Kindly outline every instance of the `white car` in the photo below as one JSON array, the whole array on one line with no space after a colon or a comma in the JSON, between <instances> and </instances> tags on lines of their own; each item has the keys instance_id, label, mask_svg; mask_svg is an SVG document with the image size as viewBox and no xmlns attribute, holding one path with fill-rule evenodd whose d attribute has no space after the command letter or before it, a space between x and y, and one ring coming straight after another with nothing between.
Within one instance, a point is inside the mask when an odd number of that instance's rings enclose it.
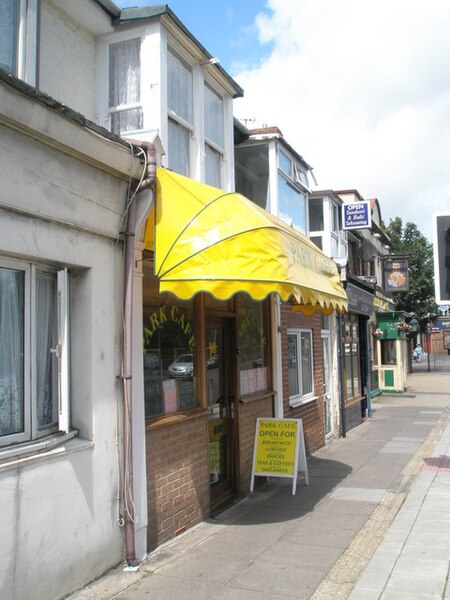
<instances>
[{"instance_id":1,"label":"white car","mask_svg":"<svg viewBox=\"0 0 450 600\"><path fill-rule=\"evenodd\" d=\"M169 373L172 377L179 378L191 378L193 375L193 354L182 354L175 359L175 361L170 364L168 368Z\"/></svg>"}]
</instances>

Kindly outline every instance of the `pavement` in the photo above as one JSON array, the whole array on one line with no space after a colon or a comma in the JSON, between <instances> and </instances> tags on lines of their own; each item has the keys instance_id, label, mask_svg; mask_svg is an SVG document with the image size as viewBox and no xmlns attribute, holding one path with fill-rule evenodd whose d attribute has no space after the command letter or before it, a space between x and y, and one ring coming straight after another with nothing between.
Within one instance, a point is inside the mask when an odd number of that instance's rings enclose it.
<instances>
[{"instance_id":1,"label":"pavement","mask_svg":"<svg viewBox=\"0 0 450 600\"><path fill-rule=\"evenodd\" d=\"M151 553L136 572L126 572L123 564L71 596L69 600L137 600L148 598L159 600L253 600L272 599L353 600L450 599L449 565L450 557L450 371L440 372L417 372L410 375L406 394L385 394L372 400L372 417L348 433L346 438L335 439L308 458L309 486L301 479L293 497L291 480L274 479L257 487L252 494L215 518L202 523Z\"/></svg>"}]
</instances>

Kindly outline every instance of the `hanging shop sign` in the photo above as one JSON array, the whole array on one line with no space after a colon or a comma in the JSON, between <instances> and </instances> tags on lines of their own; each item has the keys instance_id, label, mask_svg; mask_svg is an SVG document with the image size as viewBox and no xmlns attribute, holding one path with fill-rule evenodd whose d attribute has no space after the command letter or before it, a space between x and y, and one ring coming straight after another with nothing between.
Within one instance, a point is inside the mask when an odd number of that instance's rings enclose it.
<instances>
[{"instance_id":1,"label":"hanging shop sign","mask_svg":"<svg viewBox=\"0 0 450 600\"><path fill-rule=\"evenodd\" d=\"M307 485L309 483L302 423L301 419L257 418L250 492L254 490L254 476L271 476L293 478L292 494L295 495L298 472L304 473Z\"/></svg>"},{"instance_id":2,"label":"hanging shop sign","mask_svg":"<svg viewBox=\"0 0 450 600\"><path fill-rule=\"evenodd\" d=\"M342 205L342 222L344 230L351 230L369 228L371 227L371 209L369 200L363 202L347 203Z\"/></svg>"},{"instance_id":3,"label":"hanging shop sign","mask_svg":"<svg viewBox=\"0 0 450 600\"><path fill-rule=\"evenodd\" d=\"M409 290L409 281L408 272L409 262L407 258L385 258L383 264L383 288L385 292L401 292Z\"/></svg>"},{"instance_id":4,"label":"hanging shop sign","mask_svg":"<svg viewBox=\"0 0 450 600\"><path fill-rule=\"evenodd\" d=\"M450 330L450 317L439 317L433 324L433 329L435 329L438 331Z\"/></svg>"},{"instance_id":5,"label":"hanging shop sign","mask_svg":"<svg viewBox=\"0 0 450 600\"><path fill-rule=\"evenodd\" d=\"M368 316L372 313L374 301L374 294L360 288L350 283L347 283L346 290L349 302L348 307L348 311L351 312Z\"/></svg>"}]
</instances>

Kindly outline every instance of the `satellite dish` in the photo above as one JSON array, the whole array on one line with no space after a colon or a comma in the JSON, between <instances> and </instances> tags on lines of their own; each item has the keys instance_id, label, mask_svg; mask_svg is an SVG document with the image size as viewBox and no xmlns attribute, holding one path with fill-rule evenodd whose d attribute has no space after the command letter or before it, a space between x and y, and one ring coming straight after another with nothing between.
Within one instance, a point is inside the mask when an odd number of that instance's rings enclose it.
<instances>
[{"instance_id":1,"label":"satellite dish","mask_svg":"<svg viewBox=\"0 0 450 600\"><path fill-rule=\"evenodd\" d=\"M364 241L361 246L360 250L362 259L364 262L368 262L375 258L377 254L376 250L374 246L371 242L367 241Z\"/></svg>"}]
</instances>

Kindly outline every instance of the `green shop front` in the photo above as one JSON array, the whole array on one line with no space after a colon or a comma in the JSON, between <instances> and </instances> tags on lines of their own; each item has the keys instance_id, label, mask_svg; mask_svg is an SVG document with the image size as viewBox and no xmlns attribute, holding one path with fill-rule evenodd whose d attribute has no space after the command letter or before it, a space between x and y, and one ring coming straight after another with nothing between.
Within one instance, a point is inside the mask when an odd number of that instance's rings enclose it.
<instances>
[{"instance_id":1,"label":"green shop front","mask_svg":"<svg viewBox=\"0 0 450 600\"><path fill-rule=\"evenodd\" d=\"M378 362L379 384L382 392L401 393L406 390L406 383L408 364L408 342L407 335L410 328L405 321L405 313L401 311L378 312L377 317L376 343L377 349L375 354Z\"/></svg>"}]
</instances>

